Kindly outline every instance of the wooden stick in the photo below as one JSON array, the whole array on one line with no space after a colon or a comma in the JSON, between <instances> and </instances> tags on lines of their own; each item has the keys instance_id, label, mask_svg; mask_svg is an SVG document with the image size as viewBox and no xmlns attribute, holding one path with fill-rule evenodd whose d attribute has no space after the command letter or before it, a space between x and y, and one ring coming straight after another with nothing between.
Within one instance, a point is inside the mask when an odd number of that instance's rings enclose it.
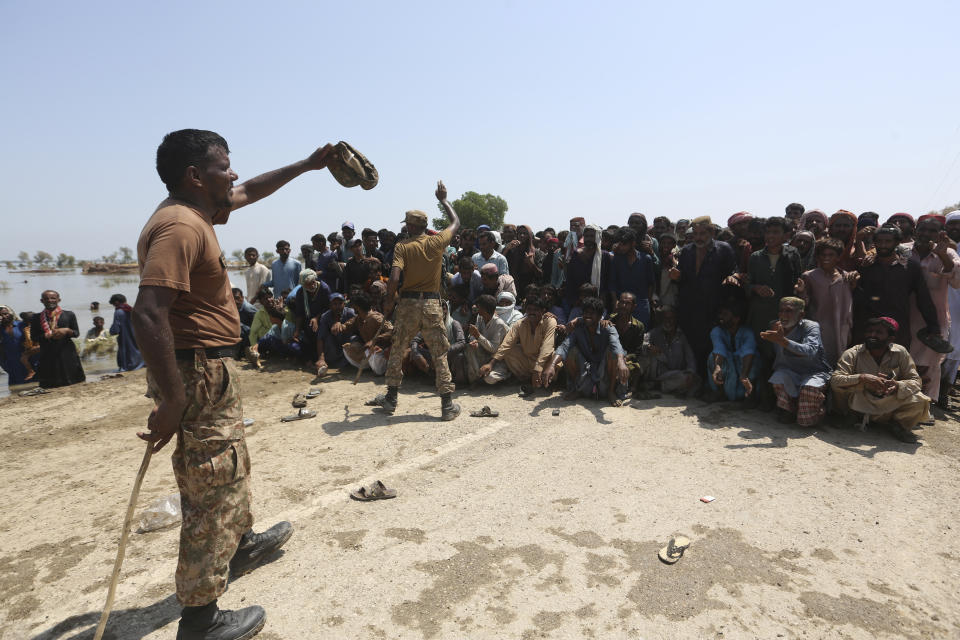
<instances>
[{"instance_id":1,"label":"wooden stick","mask_svg":"<svg viewBox=\"0 0 960 640\"><path fill-rule=\"evenodd\" d=\"M119 546L104 608L93 640L101 640L112 607L119 576L131 527L132 520L139 492L153 452L154 443L148 443L131 493L123 525Z\"/></svg>"}]
</instances>

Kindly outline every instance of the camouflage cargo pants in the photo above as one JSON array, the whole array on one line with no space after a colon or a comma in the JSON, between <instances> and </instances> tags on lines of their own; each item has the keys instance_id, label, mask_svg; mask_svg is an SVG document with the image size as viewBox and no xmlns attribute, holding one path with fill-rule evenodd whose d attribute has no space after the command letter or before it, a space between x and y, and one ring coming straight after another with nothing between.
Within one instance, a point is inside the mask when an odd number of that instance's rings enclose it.
<instances>
[{"instance_id":1,"label":"camouflage cargo pants","mask_svg":"<svg viewBox=\"0 0 960 640\"><path fill-rule=\"evenodd\" d=\"M242 425L242 410L236 366L231 358L209 360L199 351L192 362L177 362L186 393L187 405L182 419L172 463L181 496L182 519L178 563L175 576L177 597L182 606L201 606L209 603L226 591L229 574L229 563L238 547L241 536L252 527L251 502L248 478L250 463ZM157 388L148 375L148 382L153 398L159 397Z\"/></svg>"},{"instance_id":2,"label":"camouflage cargo pants","mask_svg":"<svg viewBox=\"0 0 960 640\"><path fill-rule=\"evenodd\" d=\"M402 359L411 341L419 331L432 354L443 354L432 359L436 373L436 386L439 394L453 393L454 387L446 356L449 346L443 319L442 302L436 299L419 299L401 298L396 306L391 350L386 372L386 382L388 386L399 386L402 380Z\"/></svg>"}]
</instances>

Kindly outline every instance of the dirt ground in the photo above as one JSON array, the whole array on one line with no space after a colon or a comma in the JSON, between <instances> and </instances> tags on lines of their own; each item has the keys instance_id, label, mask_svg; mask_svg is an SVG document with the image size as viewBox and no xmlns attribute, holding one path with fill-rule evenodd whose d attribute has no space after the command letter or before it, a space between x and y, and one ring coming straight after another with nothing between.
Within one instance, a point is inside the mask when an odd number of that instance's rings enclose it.
<instances>
[{"instance_id":1,"label":"dirt ground","mask_svg":"<svg viewBox=\"0 0 960 640\"><path fill-rule=\"evenodd\" d=\"M924 430L922 446L905 445L880 432L822 428L812 432L778 424L768 414L740 412L733 406L663 399L615 409L596 403L568 404L555 395L520 399L513 384L459 393L464 414L454 422L439 422L439 401L425 382L404 383L399 411L390 418L371 413L361 402L383 388L366 376L354 387L351 374L322 381L323 394L309 403L322 414L315 419L283 424L292 393L309 389L313 377L301 371L242 371L246 416L257 421L248 431L257 529L289 518L297 531L277 559L232 583L220 604L227 609L261 603L268 614L263 640L303 638L820 638L960 638L960 472L960 426L950 418ZM42 395L0 400L0 505L0 637L51 640L91 637L103 605L126 503L144 447L135 437L150 408L142 371ZM132 535L107 638L174 639L179 611L173 592L178 529ZM176 491L169 460L172 446L153 458L137 508ZM378 478L399 491L398 499L371 503L350 501L347 490ZM669 567L657 560L656 551L677 533L693 542L682 561ZM470 418L466 413L487 404L501 412L498 418Z\"/></svg>"}]
</instances>

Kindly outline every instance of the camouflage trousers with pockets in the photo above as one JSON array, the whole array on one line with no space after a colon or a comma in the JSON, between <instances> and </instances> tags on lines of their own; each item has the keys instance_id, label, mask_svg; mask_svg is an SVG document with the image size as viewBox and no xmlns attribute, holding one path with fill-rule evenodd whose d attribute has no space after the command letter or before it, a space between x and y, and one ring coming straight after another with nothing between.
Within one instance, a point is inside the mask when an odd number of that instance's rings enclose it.
<instances>
[{"instance_id":1,"label":"camouflage trousers with pockets","mask_svg":"<svg viewBox=\"0 0 960 640\"><path fill-rule=\"evenodd\" d=\"M201 606L210 603L226 591L229 577L229 564L238 547L242 535L251 529L252 521L249 481L250 460L243 429L239 382L235 363L232 358L209 359L199 350L192 361L178 361L177 365L184 385L187 403L177 436L177 445L172 457L173 470L180 490L182 517L178 564L175 576L177 599L184 606ZM159 390L148 374L151 397L160 398Z\"/></svg>"},{"instance_id":2,"label":"camouflage trousers with pockets","mask_svg":"<svg viewBox=\"0 0 960 640\"><path fill-rule=\"evenodd\" d=\"M413 338L420 333L432 354L443 354L432 358L436 374L436 385L438 393L442 395L454 392L454 386L446 357L449 345L443 318L442 301L435 299L422 299L401 298L396 307L391 349L386 372L386 382L388 386L399 386L402 380L402 360Z\"/></svg>"}]
</instances>

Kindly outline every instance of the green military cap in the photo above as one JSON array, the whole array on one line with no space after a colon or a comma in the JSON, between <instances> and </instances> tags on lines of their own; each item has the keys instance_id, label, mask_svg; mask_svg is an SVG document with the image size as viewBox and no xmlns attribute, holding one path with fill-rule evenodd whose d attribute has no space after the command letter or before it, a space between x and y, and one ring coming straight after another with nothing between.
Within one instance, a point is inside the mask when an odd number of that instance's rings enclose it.
<instances>
[{"instance_id":1,"label":"green military cap","mask_svg":"<svg viewBox=\"0 0 960 640\"><path fill-rule=\"evenodd\" d=\"M427 227L427 216L425 212L418 210L410 210L405 213L405 218L404 223L412 223L418 226Z\"/></svg>"}]
</instances>

